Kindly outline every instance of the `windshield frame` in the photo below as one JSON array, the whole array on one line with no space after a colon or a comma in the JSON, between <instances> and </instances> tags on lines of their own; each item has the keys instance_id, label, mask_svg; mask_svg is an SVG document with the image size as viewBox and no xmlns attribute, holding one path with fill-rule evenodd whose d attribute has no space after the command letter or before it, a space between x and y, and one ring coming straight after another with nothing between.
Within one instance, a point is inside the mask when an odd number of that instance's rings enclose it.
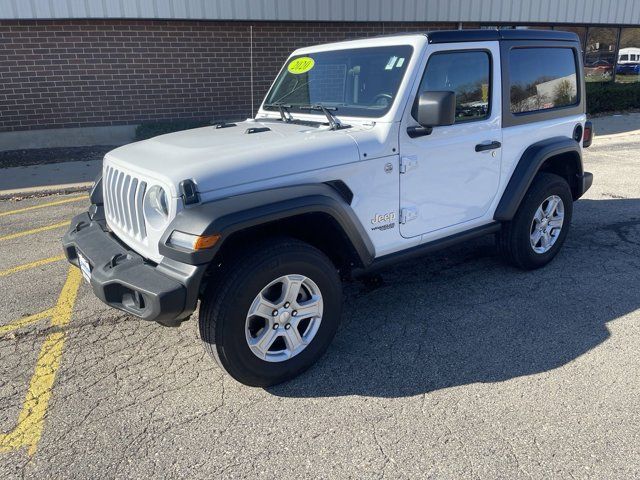
<instances>
[{"instance_id":1,"label":"windshield frame","mask_svg":"<svg viewBox=\"0 0 640 480\"><path fill-rule=\"evenodd\" d=\"M356 118L379 119L386 116L396 104L403 91L403 86L413 63L416 52L416 46L411 43L384 44L372 46L351 46L347 48L339 49L314 50L309 52L296 51L286 60L264 98L260 108L265 113L280 113L276 103L270 102L272 96L288 74L288 65L296 59L326 53L340 53L358 50L379 50L395 48L406 48L406 55L404 55L403 70L398 80L392 99L386 107L378 109L364 107L338 105L334 110L334 102L313 102L312 106L322 104L330 109L337 116ZM304 115L324 116L322 112L309 110L308 105L291 104L286 99L279 103L284 104L289 111Z\"/></svg>"}]
</instances>

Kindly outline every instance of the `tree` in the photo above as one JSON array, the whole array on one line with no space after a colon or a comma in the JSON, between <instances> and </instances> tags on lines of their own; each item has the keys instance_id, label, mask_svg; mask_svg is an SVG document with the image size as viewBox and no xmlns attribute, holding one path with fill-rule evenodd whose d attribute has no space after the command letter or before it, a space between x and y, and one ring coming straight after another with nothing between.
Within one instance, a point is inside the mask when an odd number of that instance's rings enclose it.
<instances>
[{"instance_id":1,"label":"tree","mask_svg":"<svg viewBox=\"0 0 640 480\"><path fill-rule=\"evenodd\" d=\"M572 104L574 100L573 87L570 81L566 79L564 79L555 86L553 93L553 102L554 106L561 106L568 105Z\"/></svg>"}]
</instances>

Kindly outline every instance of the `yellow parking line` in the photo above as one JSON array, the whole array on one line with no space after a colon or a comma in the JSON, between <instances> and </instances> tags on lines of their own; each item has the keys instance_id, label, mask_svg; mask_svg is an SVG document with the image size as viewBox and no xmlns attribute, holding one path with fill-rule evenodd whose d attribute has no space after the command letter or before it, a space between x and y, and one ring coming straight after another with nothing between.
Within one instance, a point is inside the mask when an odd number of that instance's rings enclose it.
<instances>
[{"instance_id":1,"label":"yellow parking line","mask_svg":"<svg viewBox=\"0 0 640 480\"><path fill-rule=\"evenodd\" d=\"M51 308L38 313L22 318L7 325L0 326L0 337L5 334L11 331L19 329L43 319L52 316L56 308Z\"/></svg>"},{"instance_id":2,"label":"yellow parking line","mask_svg":"<svg viewBox=\"0 0 640 480\"><path fill-rule=\"evenodd\" d=\"M6 276L22 271L57 262L65 259L65 255L61 255L43 259L33 262L4 270L0 270L0 277Z\"/></svg>"},{"instance_id":3,"label":"yellow parking line","mask_svg":"<svg viewBox=\"0 0 640 480\"><path fill-rule=\"evenodd\" d=\"M28 455L34 455L41 437L47 409L56 375L60 365L66 334L62 329L51 333L47 336L40 351L37 362L22 409L18 418L18 423L15 429L8 433L0 435L0 453L28 446ZM74 267L70 267L67 279L52 313L51 327L65 327L71 319L72 313L81 279L80 270Z\"/></svg>"},{"instance_id":4,"label":"yellow parking line","mask_svg":"<svg viewBox=\"0 0 640 480\"><path fill-rule=\"evenodd\" d=\"M4 212L0 212L0 217L22 213L38 209L54 206L75 202L88 199L90 197L87 195L83 195L77 197L49 202L33 206Z\"/></svg>"},{"instance_id":5,"label":"yellow parking line","mask_svg":"<svg viewBox=\"0 0 640 480\"><path fill-rule=\"evenodd\" d=\"M69 225L69 221L59 223L55 224L30 230L15 233L3 236L0 236L0 241L9 240L25 236L42 232L59 228Z\"/></svg>"}]
</instances>

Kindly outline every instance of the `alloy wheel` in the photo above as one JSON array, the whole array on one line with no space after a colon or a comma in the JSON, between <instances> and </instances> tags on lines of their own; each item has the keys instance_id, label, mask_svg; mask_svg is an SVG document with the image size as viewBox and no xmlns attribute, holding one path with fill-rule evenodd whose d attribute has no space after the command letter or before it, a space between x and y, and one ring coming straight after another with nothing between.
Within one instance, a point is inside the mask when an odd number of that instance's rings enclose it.
<instances>
[{"instance_id":1,"label":"alloy wheel","mask_svg":"<svg viewBox=\"0 0 640 480\"><path fill-rule=\"evenodd\" d=\"M319 287L308 277L296 274L290 274L278 278L263 288L255 298L246 316L245 333L248 346L257 357L268 362L280 362L285 361L301 353L312 341L319 329L323 312L323 300Z\"/></svg>"},{"instance_id":2,"label":"alloy wheel","mask_svg":"<svg viewBox=\"0 0 640 480\"><path fill-rule=\"evenodd\" d=\"M542 202L536 211L531 224L530 233L530 242L531 246L536 253L541 254L547 253L551 249L558 239L560 235L564 221L564 204L561 198L556 195L551 195Z\"/></svg>"}]
</instances>

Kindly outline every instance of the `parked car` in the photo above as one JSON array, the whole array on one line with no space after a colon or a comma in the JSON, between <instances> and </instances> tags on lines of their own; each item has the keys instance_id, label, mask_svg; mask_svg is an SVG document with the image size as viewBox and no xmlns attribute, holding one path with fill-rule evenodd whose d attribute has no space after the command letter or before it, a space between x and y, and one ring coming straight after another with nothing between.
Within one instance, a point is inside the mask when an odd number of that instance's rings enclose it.
<instances>
[{"instance_id":1,"label":"parked car","mask_svg":"<svg viewBox=\"0 0 640 480\"><path fill-rule=\"evenodd\" d=\"M206 350L230 376L247 385L268 386L293 378L312 365L326 351L338 329L343 302L342 282L368 275L393 264L482 235L494 234L503 259L522 270L543 267L558 254L570 230L573 204L592 185L592 174L583 171L582 149L591 143L592 129L585 115L585 93L578 36L568 32L524 30L462 30L388 36L298 49L287 60L253 119L169 134L118 148L105 155L102 174L91 191L89 211L74 218L62 244L69 262L79 267L101 301L139 318L174 326L188 319L199 305L200 334Z\"/></svg>"},{"instance_id":2,"label":"parked car","mask_svg":"<svg viewBox=\"0 0 640 480\"><path fill-rule=\"evenodd\" d=\"M613 64L605 60L597 60L593 62L586 64L584 69L586 77L599 77L605 79L611 78L613 70Z\"/></svg>"}]
</instances>

